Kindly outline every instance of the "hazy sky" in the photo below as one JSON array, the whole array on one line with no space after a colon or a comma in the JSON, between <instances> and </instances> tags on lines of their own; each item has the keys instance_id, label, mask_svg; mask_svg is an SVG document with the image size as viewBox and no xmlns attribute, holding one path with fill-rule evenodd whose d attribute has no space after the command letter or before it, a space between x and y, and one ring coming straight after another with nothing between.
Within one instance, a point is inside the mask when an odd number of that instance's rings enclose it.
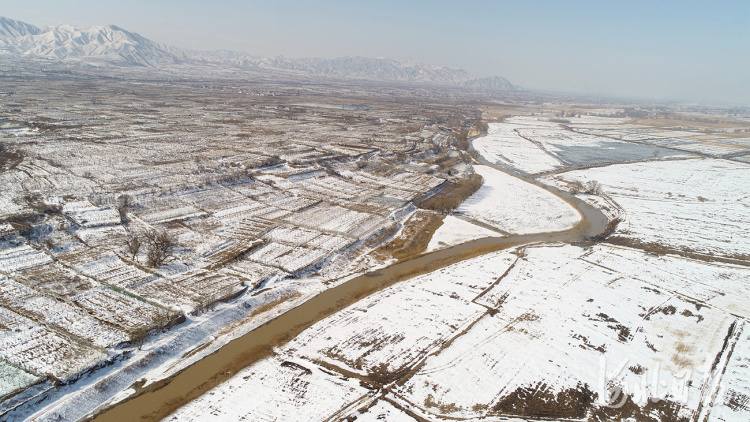
<instances>
[{"instance_id":1,"label":"hazy sky","mask_svg":"<svg viewBox=\"0 0 750 422\"><path fill-rule=\"evenodd\" d=\"M94 1L72 0L0 0L0 15L41 26L59 23L82 25L116 25L162 43L193 50L235 50L258 56L281 55L289 57L336 57L346 55L414 59L438 65L463 68L476 77L500 75L525 88L550 91L680 100L750 102L750 0L724 1L663 1L659 0L537 1L533 0L501 1L340 1L334 0L316 1L162 0Z\"/></svg>"}]
</instances>

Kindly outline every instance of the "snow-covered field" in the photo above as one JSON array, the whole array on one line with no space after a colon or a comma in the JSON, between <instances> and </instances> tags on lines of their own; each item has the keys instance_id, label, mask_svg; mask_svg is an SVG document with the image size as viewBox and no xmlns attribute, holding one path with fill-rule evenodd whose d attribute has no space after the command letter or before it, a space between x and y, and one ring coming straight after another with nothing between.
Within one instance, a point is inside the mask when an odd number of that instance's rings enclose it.
<instances>
[{"instance_id":1,"label":"snow-covered field","mask_svg":"<svg viewBox=\"0 0 750 422\"><path fill-rule=\"evenodd\" d=\"M557 159L543 150L533 143L521 137L515 130L528 126L509 123L490 123L488 134L473 141L473 147L487 160L494 164L509 166L530 174L543 172L563 167L562 163Z\"/></svg>"},{"instance_id":2,"label":"snow-covered field","mask_svg":"<svg viewBox=\"0 0 750 422\"><path fill-rule=\"evenodd\" d=\"M40 377L35 376L5 361L0 360L0 399L5 397L5 396L21 390L39 381Z\"/></svg>"},{"instance_id":3,"label":"snow-covered field","mask_svg":"<svg viewBox=\"0 0 750 422\"><path fill-rule=\"evenodd\" d=\"M425 252L429 252L468 242L472 240L489 237L499 237L503 234L479 226L468 222L452 215L448 215L443 219L443 223L433 234Z\"/></svg>"},{"instance_id":4,"label":"snow-covered field","mask_svg":"<svg viewBox=\"0 0 750 422\"><path fill-rule=\"evenodd\" d=\"M475 171L484 178L483 186L468 199L457 208L455 212L510 233L521 234L562 231L574 227L581 219L580 214L566 202L549 192L539 187L487 166L475 166Z\"/></svg>"},{"instance_id":5,"label":"snow-covered field","mask_svg":"<svg viewBox=\"0 0 750 422\"><path fill-rule=\"evenodd\" d=\"M241 420L270 422L275 421L326 421L350 403L367 394L369 390L362 387L358 379L347 379L334 375L307 361L286 360L282 358L267 358L241 371L232 379L181 408L164 421L237 421Z\"/></svg>"},{"instance_id":6,"label":"snow-covered field","mask_svg":"<svg viewBox=\"0 0 750 422\"><path fill-rule=\"evenodd\" d=\"M16 389L32 383L49 374L60 379L64 379L83 370L103 358L105 354L99 350L83 345L49 329L48 328L4 307L0 307L0 358L23 370L5 367L2 372L7 376L1 381L4 394L10 393Z\"/></svg>"},{"instance_id":7,"label":"snow-covered field","mask_svg":"<svg viewBox=\"0 0 750 422\"><path fill-rule=\"evenodd\" d=\"M286 349L311 360L323 362L356 373L387 379L399 373L430 351L441 346L454 333L463 329L487 310L482 306L472 303L473 299L494 282L516 258L507 252L499 252L450 266L444 269L400 283L368 297L307 329L287 345Z\"/></svg>"},{"instance_id":8,"label":"snow-covered field","mask_svg":"<svg viewBox=\"0 0 750 422\"><path fill-rule=\"evenodd\" d=\"M636 160L663 158L678 155L685 155L687 153L650 146L624 142L610 137L598 136L601 134L622 139L622 135L616 129L613 133L588 129L589 125L597 123L609 123L616 127L624 123L624 119L608 118L591 118L587 116L580 118L566 119L568 125L580 125L585 128L576 131L565 129L559 124L545 119L527 116L519 116L506 119L501 123L490 123L488 134L473 141L474 148L490 163L508 168L516 169L528 174L537 174L572 166ZM700 148L706 148L702 143Z\"/></svg>"},{"instance_id":9,"label":"snow-covered field","mask_svg":"<svg viewBox=\"0 0 750 422\"><path fill-rule=\"evenodd\" d=\"M357 412L353 414L358 422L416 422L417 420L410 416L402 410L395 407L388 401L382 399L377 401L374 405L363 412Z\"/></svg>"},{"instance_id":10,"label":"snow-covered field","mask_svg":"<svg viewBox=\"0 0 750 422\"><path fill-rule=\"evenodd\" d=\"M750 419L750 327L746 322L737 328L740 332L736 343L734 344L732 354L727 363L726 369L717 387L716 394L708 419L709 422L743 422Z\"/></svg>"},{"instance_id":11,"label":"snow-covered field","mask_svg":"<svg viewBox=\"0 0 750 422\"><path fill-rule=\"evenodd\" d=\"M0 271L11 272L35 267L51 263L53 259L43 251L37 250L31 247L27 243L23 245L0 250Z\"/></svg>"},{"instance_id":12,"label":"snow-covered field","mask_svg":"<svg viewBox=\"0 0 750 422\"><path fill-rule=\"evenodd\" d=\"M438 355L428 358L425 364L397 393L426 413L457 417L478 417L493 415L541 416L540 409L557 409L550 416L576 418L585 416L587 406L603 406L609 390L618 386L641 407L649 397L663 399L664 407L655 411L667 412L670 405L676 415L694 415L703 400L713 359L722 351L724 340L736 318L729 307L696 299L673 289L686 281L682 278L686 273L702 280L708 275L717 278L726 273L740 273L731 286L742 291L742 302L750 293L747 282L750 271L741 267L710 265L678 258L658 258L650 260L643 252L631 249L602 246L587 250L571 246L528 247L526 254L481 302L497 308L497 314L483 318ZM724 294L728 290L716 287L713 296ZM621 417L636 416L625 412ZM631 406L623 411L634 412Z\"/></svg>"},{"instance_id":13,"label":"snow-covered field","mask_svg":"<svg viewBox=\"0 0 750 422\"><path fill-rule=\"evenodd\" d=\"M750 256L750 232L746 229L750 223L750 165L725 160L709 159L686 160L615 165L606 167L568 172L545 180L563 187L568 185L564 182L596 180L601 183L604 193L624 209L624 222L620 223L614 236L642 243L660 245L679 250L691 251L707 255Z\"/></svg>"},{"instance_id":14,"label":"snow-covered field","mask_svg":"<svg viewBox=\"0 0 750 422\"><path fill-rule=\"evenodd\" d=\"M456 264L426 275L420 276L385 289L315 324L278 351L277 357L259 362L245 369L207 394L178 410L169 420L201 420L218 415L236 419L243 415L252 420L275 420L264 418L276 417L280 420L325 420L335 414L353 412L362 407L361 399L369 400L368 390L361 387L359 381L341 381L342 376L331 377L321 372L313 361L368 376L388 378L443 344L446 340L485 313L487 309L470 301L493 283L515 260L516 256L508 252L497 252ZM370 411L392 413L396 411L392 406L384 404ZM296 385L311 389L310 394L299 394ZM294 364L282 365L285 360Z\"/></svg>"}]
</instances>

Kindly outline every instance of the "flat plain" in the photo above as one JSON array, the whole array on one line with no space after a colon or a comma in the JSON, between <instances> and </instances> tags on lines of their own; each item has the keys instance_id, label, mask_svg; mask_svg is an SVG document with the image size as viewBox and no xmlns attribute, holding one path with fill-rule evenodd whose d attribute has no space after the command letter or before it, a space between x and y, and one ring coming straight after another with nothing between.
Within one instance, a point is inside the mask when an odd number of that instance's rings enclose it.
<instances>
[{"instance_id":1,"label":"flat plain","mask_svg":"<svg viewBox=\"0 0 750 422\"><path fill-rule=\"evenodd\" d=\"M78 420L115 413L121 404L153 393L189 367L321 295L395 267L408 269L395 281L327 303L320 315L299 322L299 334L268 345L268 353L217 376L214 388L195 387L193 401L163 402L146 416L152 420L524 420L747 421L750 399L747 382L749 280L750 114L722 108L622 103L520 92L491 92L407 84L319 80L290 75L216 73L209 78L184 68L179 78L135 68L38 68L10 61L0 64L0 391L2 420ZM152 255L159 235L170 240L169 252L159 260ZM602 215L601 234L580 235L596 225L590 214Z\"/></svg>"}]
</instances>

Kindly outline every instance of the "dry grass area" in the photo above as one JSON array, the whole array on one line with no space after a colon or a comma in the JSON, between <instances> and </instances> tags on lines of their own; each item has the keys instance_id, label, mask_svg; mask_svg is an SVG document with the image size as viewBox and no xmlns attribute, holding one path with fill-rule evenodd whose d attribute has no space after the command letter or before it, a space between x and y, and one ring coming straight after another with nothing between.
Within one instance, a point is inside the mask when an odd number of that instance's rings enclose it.
<instances>
[{"instance_id":1,"label":"dry grass area","mask_svg":"<svg viewBox=\"0 0 750 422\"><path fill-rule=\"evenodd\" d=\"M442 213L447 213L458 207L464 201L477 191L482 186L483 180L482 176L478 174L471 174L464 178L458 179L449 185L436 194L420 202L419 207L426 209L433 210Z\"/></svg>"},{"instance_id":2,"label":"dry grass area","mask_svg":"<svg viewBox=\"0 0 750 422\"><path fill-rule=\"evenodd\" d=\"M424 210L417 210L404 224L403 230L393 239L375 251L374 256L385 260L392 257L400 261L406 260L410 258L418 255L425 251L431 239L433 234L443 223L444 217L433 212Z\"/></svg>"},{"instance_id":3,"label":"dry grass area","mask_svg":"<svg viewBox=\"0 0 750 422\"><path fill-rule=\"evenodd\" d=\"M509 105L487 105L478 107L482 112L482 120L485 122L499 122L511 116L515 115L528 114L528 111L525 112L517 107Z\"/></svg>"}]
</instances>

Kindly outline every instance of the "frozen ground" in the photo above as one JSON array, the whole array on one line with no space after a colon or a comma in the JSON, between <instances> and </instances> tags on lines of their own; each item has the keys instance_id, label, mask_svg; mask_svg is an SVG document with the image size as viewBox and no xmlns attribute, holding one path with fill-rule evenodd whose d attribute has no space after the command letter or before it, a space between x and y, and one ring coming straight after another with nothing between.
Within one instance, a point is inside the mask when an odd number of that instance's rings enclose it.
<instances>
[{"instance_id":1,"label":"frozen ground","mask_svg":"<svg viewBox=\"0 0 750 422\"><path fill-rule=\"evenodd\" d=\"M510 233L523 234L562 231L574 227L581 219L580 214L566 202L546 190L487 166L475 166L475 171L485 179L481 188L457 208L455 212Z\"/></svg>"},{"instance_id":2,"label":"frozen ground","mask_svg":"<svg viewBox=\"0 0 750 422\"><path fill-rule=\"evenodd\" d=\"M410 416L402 410L395 407L389 402L386 400L380 399L373 406L369 408L363 413L357 412L353 415L357 417L356 421L361 422L416 422L417 420Z\"/></svg>"},{"instance_id":3,"label":"frozen ground","mask_svg":"<svg viewBox=\"0 0 750 422\"><path fill-rule=\"evenodd\" d=\"M709 381L704 378L716 356L721 353L724 340L737 317L721 304L711 305L672 289L682 286L684 275L719 278L724 273L738 273L731 289L742 289L742 302L750 293L747 282L750 272L744 268L703 264L678 258L659 258L656 263L648 261L642 251L597 245L592 251L570 246L528 248L526 256L489 292L477 301L497 308L495 316L486 316L438 355L428 358L425 365L396 393L427 414L455 417L477 417L497 415L542 416L576 418L586 416L589 405L593 414L611 411L599 408L613 387L621 387L635 404L644 406L648 397L667 399L655 410L662 421L677 416L695 416ZM620 417L635 416L639 411L631 406ZM715 287L713 297L727 293L727 287Z\"/></svg>"},{"instance_id":4,"label":"frozen ground","mask_svg":"<svg viewBox=\"0 0 750 422\"><path fill-rule=\"evenodd\" d=\"M530 174L538 173L563 167L562 162L533 143L523 138L515 130L528 126L510 123L490 123L488 134L473 141L473 147L487 160L494 164L509 166Z\"/></svg>"},{"instance_id":5,"label":"frozen ground","mask_svg":"<svg viewBox=\"0 0 750 422\"><path fill-rule=\"evenodd\" d=\"M267 420L274 417L291 420L308 413L307 421L357 416L357 420L413 421L403 408L429 420L440 417L496 420L503 417L570 419L643 417L647 414L663 422L694 417L727 366L722 397L730 405L743 398L746 335L738 341L733 354L724 345L728 335L746 313L742 304L750 300L750 269L669 256L656 257L639 250L602 244L587 248L559 244L528 247L519 252L522 258L505 251L478 257L389 287L313 325L277 352L277 357L254 364L207 394L177 411L169 420L195 420L216 417ZM372 385L386 385L385 398L373 402ZM365 380L356 392L345 387L353 385L348 375ZM298 393L300 388L310 389L310 395ZM622 400L628 404L621 408L613 405ZM325 389L332 400L313 399L326 396ZM718 359L728 364L712 364Z\"/></svg>"},{"instance_id":6,"label":"frozen ground","mask_svg":"<svg viewBox=\"0 0 750 422\"><path fill-rule=\"evenodd\" d=\"M485 312L485 308L471 301L493 283L515 259L509 252L500 252L456 264L441 270L400 283L368 297L307 329L287 345L285 349L313 361L322 362L362 375L369 376L379 380L389 379L403 371L427 353L441 346L454 333L460 331Z\"/></svg>"},{"instance_id":7,"label":"frozen ground","mask_svg":"<svg viewBox=\"0 0 750 422\"><path fill-rule=\"evenodd\" d=\"M743 422L750 419L750 328L746 322L738 328L740 332L736 343L733 347L733 351L721 380L718 390L708 417L708 422Z\"/></svg>"},{"instance_id":8,"label":"frozen ground","mask_svg":"<svg viewBox=\"0 0 750 422\"><path fill-rule=\"evenodd\" d=\"M5 361L0 360L0 398L3 398L8 395L17 391L27 388L28 386L40 381L41 378L25 371Z\"/></svg>"},{"instance_id":9,"label":"frozen ground","mask_svg":"<svg viewBox=\"0 0 750 422\"><path fill-rule=\"evenodd\" d=\"M252 420L261 420L268 415L283 416L280 420L324 420L343 411L352 412L363 406L349 403L358 401L370 390L359 388L357 396L337 384L329 384L336 379L319 373L318 365L331 370L342 368L352 373L377 379L387 380L443 344L451 337L487 311L483 306L472 303L473 299L492 284L517 258L512 253L502 251L465 261L384 289L317 323L279 350L276 358L254 364L200 398L178 410L169 420L209 417L213 414L237 416L244 415ZM330 400L323 399L326 394L317 390L308 399L306 395L293 396L295 385L305 385L309 382L313 387L326 386ZM295 362L279 370L279 364L284 361ZM291 385L287 378L298 376L297 384ZM337 395L345 395L350 402L342 401ZM310 369L312 375L295 365ZM250 392L263 390L260 396ZM248 386L264 389L250 390ZM392 412L384 405L383 411ZM300 419L300 415L311 415Z\"/></svg>"},{"instance_id":10,"label":"frozen ground","mask_svg":"<svg viewBox=\"0 0 750 422\"><path fill-rule=\"evenodd\" d=\"M482 156L492 164L521 171L528 174L536 174L573 166L598 164L625 161L650 160L688 154L682 152L661 147L626 142L585 132L597 133L596 130L573 131L564 128L562 124L542 118L527 116L516 116L499 123L490 123L488 134L473 141L473 146ZM624 119L606 118L585 118L564 119L567 123L587 127L601 123L609 123L617 130L624 123Z\"/></svg>"},{"instance_id":11,"label":"frozen ground","mask_svg":"<svg viewBox=\"0 0 750 422\"><path fill-rule=\"evenodd\" d=\"M164 421L237 421L241 420L256 421L326 421L350 403L365 395L369 391L362 387L358 379L348 379L333 375L326 371L307 361L286 360L281 358L267 358L241 371L232 379L181 408Z\"/></svg>"},{"instance_id":12,"label":"frozen ground","mask_svg":"<svg viewBox=\"0 0 750 422\"><path fill-rule=\"evenodd\" d=\"M443 219L443 223L433 234L425 252L430 252L446 248L452 246L468 242L472 240L489 237L499 237L503 235L495 231L484 228L461 219L452 215L448 215Z\"/></svg>"},{"instance_id":13,"label":"frozen ground","mask_svg":"<svg viewBox=\"0 0 750 422\"><path fill-rule=\"evenodd\" d=\"M617 203L623 210L624 222L620 223L613 237L644 244L709 255L744 257L750 256L750 232L746 229L750 223L750 165L725 160L709 159L687 160L625 164L568 172L545 180L565 189L567 182L596 180L601 183L605 194Z\"/></svg>"}]
</instances>

